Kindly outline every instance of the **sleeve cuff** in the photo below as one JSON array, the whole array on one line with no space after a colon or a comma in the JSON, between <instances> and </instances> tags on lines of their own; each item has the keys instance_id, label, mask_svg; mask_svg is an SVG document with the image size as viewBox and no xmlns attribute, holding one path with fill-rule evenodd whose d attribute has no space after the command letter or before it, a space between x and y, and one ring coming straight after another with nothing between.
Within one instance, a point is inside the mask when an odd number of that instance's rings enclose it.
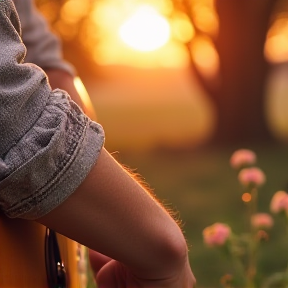
<instances>
[{"instance_id":1,"label":"sleeve cuff","mask_svg":"<svg viewBox=\"0 0 288 288\"><path fill-rule=\"evenodd\" d=\"M6 155L2 162L2 169L6 169L10 174L0 182L0 186L1 196L0 205L5 214L11 218L21 218L34 220L43 216L55 208L71 195L86 177L97 160L99 154L103 146L104 140L104 132L102 126L90 120L70 98L66 92L59 90L55 90L51 95L46 107L41 116L35 124L24 136Z\"/></svg>"}]
</instances>

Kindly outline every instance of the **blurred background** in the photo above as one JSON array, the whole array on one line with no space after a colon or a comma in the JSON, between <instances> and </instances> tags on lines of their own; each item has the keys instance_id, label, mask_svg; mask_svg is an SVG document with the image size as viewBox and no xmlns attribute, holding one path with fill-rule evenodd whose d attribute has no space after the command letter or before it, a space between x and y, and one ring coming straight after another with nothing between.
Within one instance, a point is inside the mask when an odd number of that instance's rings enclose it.
<instances>
[{"instance_id":1,"label":"blurred background","mask_svg":"<svg viewBox=\"0 0 288 288\"><path fill-rule=\"evenodd\" d=\"M98 122L102 124L106 132L106 147L122 163L134 169L144 177L160 200L177 210L183 222L187 239L191 246L190 256L198 287L220 287L219 279L231 269L225 259L220 258L218 252L205 247L202 242L202 230L215 222L226 222L238 232L245 230L245 204L241 200L241 190L238 186L235 172L229 166L229 158L234 149L249 148L257 153L260 166L267 175L267 184L261 190L259 208L264 212L269 210L269 201L276 190L288 188L288 2L284 0L244 0L240 1L220 0L35 0L37 6L50 23L51 29L62 39L64 58L74 65L87 90L97 114ZM263 273L277 271L286 265L287 245L276 220L273 235L265 247L259 266Z\"/></svg>"}]
</instances>

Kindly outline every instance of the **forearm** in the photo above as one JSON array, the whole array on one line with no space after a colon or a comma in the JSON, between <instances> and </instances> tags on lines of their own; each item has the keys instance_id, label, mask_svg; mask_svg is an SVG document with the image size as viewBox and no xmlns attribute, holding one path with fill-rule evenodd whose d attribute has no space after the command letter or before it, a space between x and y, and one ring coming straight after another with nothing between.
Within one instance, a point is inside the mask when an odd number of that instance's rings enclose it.
<instances>
[{"instance_id":1,"label":"forearm","mask_svg":"<svg viewBox=\"0 0 288 288\"><path fill-rule=\"evenodd\" d=\"M0 58L1 62L0 77L0 95L1 121L3 128L1 132L0 154L4 156L1 161L1 209L10 217L18 217L35 220L75 240L116 260L112 262L127 269L127 275L132 273L139 285L128 285L125 287L148 287L191 288L193 282L187 258L187 246L181 230L166 210L120 165L114 160L104 148L100 154L104 139L104 131L100 125L88 119L66 93L60 90L52 91L42 70L32 64L23 64L25 49L20 37L20 27L17 14L11 1L0 1L0 35L4 37L0 43ZM102 287L119 287L123 280L110 277L118 282L113 286L106 285ZM72 92L57 83L56 87ZM157 285L146 285L147 281ZM66 82L59 78L61 85Z\"/></svg>"},{"instance_id":2,"label":"forearm","mask_svg":"<svg viewBox=\"0 0 288 288\"><path fill-rule=\"evenodd\" d=\"M140 184L136 181L103 149L96 164L88 176L75 192L65 202L38 221L75 240L94 250L98 251L119 261L129 267L139 277L148 279L163 278L169 277L178 272L180 267L186 262L187 254L186 242L179 227L171 217L149 194Z\"/></svg>"}]
</instances>

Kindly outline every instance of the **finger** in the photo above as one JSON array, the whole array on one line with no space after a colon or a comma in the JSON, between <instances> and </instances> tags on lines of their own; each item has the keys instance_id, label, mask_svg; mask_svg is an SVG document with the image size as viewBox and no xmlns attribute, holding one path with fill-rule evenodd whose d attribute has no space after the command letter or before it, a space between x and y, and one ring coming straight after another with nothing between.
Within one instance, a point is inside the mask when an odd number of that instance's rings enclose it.
<instances>
[{"instance_id":1,"label":"finger","mask_svg":"<svg viewBox=\"0 0 288 288\"><path fill-rule=\"evenodd\" d=\"M110 261L112 260L111 258L100 253L96 251L89 249L89 258L90 264L94 274L95 279L97 275L101 268Z\"/></svg>"}]
</instances>

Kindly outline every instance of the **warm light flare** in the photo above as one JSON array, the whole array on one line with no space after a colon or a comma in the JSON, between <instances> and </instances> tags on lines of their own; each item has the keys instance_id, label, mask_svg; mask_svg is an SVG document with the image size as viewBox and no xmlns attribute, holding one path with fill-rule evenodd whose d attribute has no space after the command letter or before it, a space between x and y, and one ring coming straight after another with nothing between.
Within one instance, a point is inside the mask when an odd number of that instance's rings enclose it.
<instances>
[{"instance_id":1,"label":"warm light flare","mask_svg":"<svg viewBox=\"0 0 288 288\"><path fill-rule=\"evenodd\" d=\"M265 47L265 55L266 57L270 62L279 63L283 62L288 61L288 35L283 34L279 34L268 38Z\"/></svg>"},{"instance_id":2,"label":"warm light flare","mask_svg":"<svg viewBox=\"0 0 288 288\"><path fill-rule=\"evenodd\" d=\"M96 120L96 116L94 108L89 95L83 83L80 78L81 77L75 77L74 80L74 84L77 91L80 97L84 107L85 112L91 119Z\"/></svg>"},{"instance_id":3,"label":"warm light flare","mask_svg":"<svg viewBox=\"0 0 288 288\"><path fill-rule=\"evenodd\" d=\"M206 37L199 36L195 38L194 39L191 46L191 54L195 64L199 70L199 72L208 78L215 78L219 71L219 57L217 52L210 38Z\"/></svg>"},{"instance_id":4,"label":"warm light flare","mask_svg":"<svg viewBox=\"0 0 288 288\"><path fill-rule=\"evenodd\" d=\"M67 23L76 23L88 13L88 10L89 6L87 1L69 0L68 1L64 3L64 4L61 8L60 13L62 21L63 20Z\"/></svg>"},{"instance_id":5,"label":"warm light flare","mask_svg":"<svg viewBox=\"0 0 288 288\"><path fill-rule=\"evenodd\" d=\"M191 22L187 16L183 13L175 13L177 17L173 17L175 18L171 20L172 33L174 38L183 43L187 43L190 41L191 41L195 34L195 30L192 23Z\"/></svg>"},{"instance_id":6,"label":"warm light flare","mask_svg":"<svg viewBox=\"0 0 288 288\"><path fill-rule=\"evenodd\" d=\"M251 201L252 197L250 193L243 193L242 196L242 201L247 203Z\"/></svg>"},{"instance_id":7,"label":"warm light flare","mask_svg":"<svg viewBox=\"0 0 288 288\"><path fill-rule=\"evenodd\" d=\"M42 1L38 8L42 12L52 21L51 25L56 32L66 41L77 40L82 47L91 55L91 59L98 65L126 65L134 67L148 68L165 67L188 67L190 60L190 56L186 46L195 36L195 29L188 16L184 13L180 11L176 11L172 0L147 0L143 1L127 0L107 0L103 1L77 0L66 0L59 3ZM55 13L56 9L60 13Z\"/></svg>"},{"instance_id":8,"label":"warm light flare","mask_svg":"<svg viewBox=\"0 0 288 288\"><path fill-rule=\"evenodd\" d=\"M268 61L272 62L273 63L279 63L283 62L288 61L288 17L286 14L286 18L280 18L276 20L270 29L268 33L265 45L264 53Z\"/></svg>"},{"instance_id":9,"label":"warm light flare","mask_svg":"<svg viewBox=\"0 0 288 288\"><path fill-rule=\"evenodd\" d=\"M162 16L151 6L144 5L139 7L131 17L121 26L119 30L119 34L122 40L129 46L137 50L145 52L155 50L161 47L167 43L170 37L170 27L168 21Z\"/></svg>"},{"instance_id":10,"label":"warm light flare","mask_svg":"<svg viewBox=\"0 0 288 288\"><path fill-rule=\"evenodd\" d=\"M54 12L57 11L60 9L60 3L56 3L51 1L47 2L41 3L41 5L39 8L39 4L35 1L38 5L37 7L40 11L41 9L41 14L46 18L49 23L51 23L57 20L57 13Z\"/></svg>"},{"instance_id":11,"label":"warm light flare","mask_svg":"<svg viewBox=\"0 0 288 288\"><path fill-rule=\"evenodd\" d=\"M193 4L192 15L193 13L193 20L196 27L203 32L215 36L218 34L219 24L217 13L214 6L214 1L198 1Z\"/></svg>"}]
</instances>

